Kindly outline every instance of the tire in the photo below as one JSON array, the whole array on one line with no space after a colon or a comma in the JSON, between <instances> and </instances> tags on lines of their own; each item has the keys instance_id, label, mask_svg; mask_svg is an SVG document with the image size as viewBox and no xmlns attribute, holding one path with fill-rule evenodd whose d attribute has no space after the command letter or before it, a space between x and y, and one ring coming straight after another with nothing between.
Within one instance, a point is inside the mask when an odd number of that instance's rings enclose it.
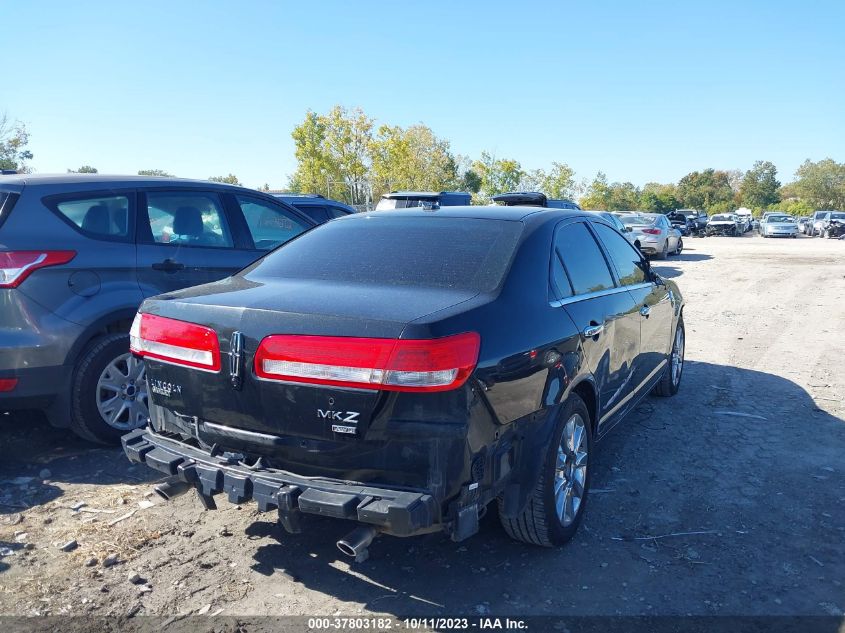
<instances>
[{"instance_id":1,"label":"tire","mask_svg":"<svg viewBox=\"0 0 845 633\"><path fill-rule=\"evenodd\" d=\"M679 238L676 248L675 252L674 254L678 256L682 253L683 247L683 242L682 238Z\"/></svg>"},{"instance_id":2,"label":"tire","mask_svg":"<svg viewBox=\"0 0 845 633\"><path fill-rule=\"evenodd\" d=\"M74 372L71 394L71 429L79 436L90 441L106 444L118 444L121 436L131 430L145 425L147 420L147 391L143 364L129 354L129 337L125 334L112 334L96 339L81 355ZM113 422L108 422L104 415L112 414Z\"/></svg>"},{"instance_id":3,"label":"tire","mask_svg":"<svg viewBox=\"0 0 845 633\"><path fill-rule=\"evenodd\" d=\"M584 513L588 495L593 461L593 438L589 413L585 404L579 395L572 393L564 404L549 446L546 450L539 478L522 513L512 520L504 516L501 500L499 504L499 516L504 529L511 538L525 543L547 547L562 546L576 534ZM561 445L565 436L574 437L576 433L569 434L569 429L578 429L580 419L580 442L574 453L578 454L578 461L574 461L572 457L562 452ZM564 520L558 510L558 499L565 499L565 492L568 487L574 492L580 485L581 495L577 503L563 504L563 512L569 509L568 519ZM569 442L568 449L573 447Z\"/></svg>"},{"instance_id":4,"label":"tire","mask_svg":"<svg viewBox=\"0 0 845 633\"><path fill-rule=\"evenodd\" d=\"M667 259L668 255L668 238L664 241L664 245L662 251L656 255L656 259L663 260Z\"/></svg>"},{"instance_id":5,"label":"tire","mask_svg":"<svg viewBox=\"0 0 845 633\"><path fill-rule=\"evenodd\" d=\"M660 381L656 386L654 390L654 394L661 397L670 397L675 395L678 391L682 378L684 361L685 341L685 332L684 328L683 317L681 316L678 321L675 337L673 341L673 346L668 359L669 364ZM678 364L676 373L676 360Z\"/></svg>"}]
</instances>

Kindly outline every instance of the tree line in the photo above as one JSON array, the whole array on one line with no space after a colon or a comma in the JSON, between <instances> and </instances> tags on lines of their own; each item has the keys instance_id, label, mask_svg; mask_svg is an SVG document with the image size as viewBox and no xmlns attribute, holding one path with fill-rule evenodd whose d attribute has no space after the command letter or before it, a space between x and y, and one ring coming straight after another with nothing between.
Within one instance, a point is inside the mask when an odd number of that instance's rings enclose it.
<instances>
[{"instance_id":1,"label":"tree line","mask_svg":"<svg viewBox=\"0 0 845 633\"><path fill-rule=\"evenodd\" d=\"M541 191L550 197L576 199L583 208L617 211L632 210L667 212L679 208L703 209L709 213L728 212L743 205L757 212L772 208L804 216L817 209L845 210L845 164L828 158L815 162L808 159L796 170L792 182L781 184L776 166L771 161L757 161L748 171L709 169L691 172L675 183L650 182L641 187L629 182L610 182L602 171L591 180L578 180L573 169L564 162L554 162L547 168L526 169L519 160L484 151L475 159L454 152L448 140L439 137L423 123L403 127L377 123L360 108L348 109L338 105L323 115L309 110L302 121L292 129L297 166L287 183L289 192L318 193L358 206L376 201L382 194L394 190L458 190L471 192L475 203L488 203L495 194L511 191ZM33 153L28 148L30 135L24 124L0 114L0 169L27 171ZM208 177L211 181L242 184L235 174ZM142 169L138 175L172 176L161 169ZM68 172L97 173L97 168L85 164ZM267 183L259 189L269 190Z\"/></svg>"}]
</instances>

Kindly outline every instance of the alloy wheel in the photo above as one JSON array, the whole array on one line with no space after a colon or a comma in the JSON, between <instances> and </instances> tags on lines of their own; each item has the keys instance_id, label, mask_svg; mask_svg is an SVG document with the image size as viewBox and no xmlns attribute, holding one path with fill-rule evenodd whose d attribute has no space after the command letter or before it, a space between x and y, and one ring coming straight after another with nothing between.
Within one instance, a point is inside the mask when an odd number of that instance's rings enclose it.
<instances>
[{"instance_id":1,"label":"alloy wheel","mask_svg":"<svg viewBox=\"0 0 845 633\"><path fill-rule=\"evenodd\" d=\"M111 427L121 431L127 431L144 426L148 417L148 394L144 363L128 352L119 356L106 366L98 380L95 394L98 410L103 420Z\"/></svg>"},{"instance_id":2,"label":"alloy wheel","mask_svg":"<svg viewBox=\"0 0 845 633\"><path fill-rule=\"evenodd\" d=\"M558 518L564 527L571 525L575 520L584 497L587 472L588 451L587 428L584 420L580 414L575 413L566 421L558 450L554 481L555 508Z\"/></svg>"},{"instance_id":3,"label":"alloy wheel","mask_svg":"<svg viewBox=\"0 0 845 633\"><path fill-rule=\"evenodd\" d=\"M672 384L678 386L683 369L684 358L685 336L683 327L678 327L676 333L675 339L672 351L671 360Z\"/></svg>"}]
</instances>

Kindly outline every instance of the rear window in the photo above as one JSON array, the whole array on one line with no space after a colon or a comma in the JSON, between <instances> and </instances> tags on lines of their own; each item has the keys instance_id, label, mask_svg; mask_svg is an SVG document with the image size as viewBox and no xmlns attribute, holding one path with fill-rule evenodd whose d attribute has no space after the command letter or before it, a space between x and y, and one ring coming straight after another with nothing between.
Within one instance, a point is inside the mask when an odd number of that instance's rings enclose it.
<instances>
[{"instance_id":1,"label":"rear window","mask_svg":"<svg viewBox=\"0 0 845 633\"><path fill-rule=\"evenodd\" d=\"M0 191L0 225L1 227L10 213L13 205L18 197L10 192Z\"/></svg>"},{"instance_id":2,"label":"rear window","mask_svg":"<svg viewBox=\"0 0 845 633\"><path fill-rule=\"evenodd\" d=\"M375 211L412 208L416 208L438 203L438 199L433 197L414 197L412 198L384 198L380 199L376 206Z\"/></svg>"},{"instance_id":3,"label":"rear window","mask_svg":"<svg viewBox=\"0 0 845 633\"><path fill-rule=\"evenodd\" d=\"M79 228L88 233L97 236L116 238L127 238L129 233L129 198L124 195L111 195L101 197L79 198L56 202L56 209L64 216Z\"/></svg>"},{"instance_id":4,"label":"rear window","mask_svg":"<svg viewBox=\"0 0 845 633\"><path fill-rule=\"evenodd\" d=\"M380 285L430 287L486 292L495 289L501 282L506 272L522 230L522 223L500 220L425 217L395 217L383 216L330 222L305 234L275 251L244 272L248 278L286 278Z\"/></svg>"}]
</instances>

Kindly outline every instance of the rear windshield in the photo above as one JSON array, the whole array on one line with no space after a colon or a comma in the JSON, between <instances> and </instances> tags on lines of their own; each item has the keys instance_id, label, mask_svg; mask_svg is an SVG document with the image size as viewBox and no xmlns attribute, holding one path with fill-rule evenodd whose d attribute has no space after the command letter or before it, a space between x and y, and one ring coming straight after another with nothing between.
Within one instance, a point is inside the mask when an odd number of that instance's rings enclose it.
<instances>
[{"instance_id":1,"label":"rear windshield","mask_svg":"<svg viewBox=\"0 0 845 633\"><path fill-rule=\"evenodd\" d=\"M632 214L630 215L624 215L619 218L625 226L642 225L650 225L655 223L657 217L652 217L641 215Z\"/></svg>"},{"instance_id":2,"label":"rear windshield","mask_svg":"<svg viewBox=\"0 0 845 633\"><path fill-rule=\"evenodd\" d=\"M506 272L522 230L522 223L503 220L459 218L371 216L367 218L343 220L322 225L272 252L242 273L249 278L286 278L377 285L428 287L488 292L499 286Z\"/></svg>"},{"instance_id":3,"label":"rear windshield","mask_svg":"<svg viewBox=\"0 0 845 633\"><path fill-rule=\"evenodd\" d=\"M439 200L434 197L411 197L407 198L384 198L380 199L376 206L375 211L411 208L423 207L427 205L436 204Z\"/></svg>"}]
</instances>

